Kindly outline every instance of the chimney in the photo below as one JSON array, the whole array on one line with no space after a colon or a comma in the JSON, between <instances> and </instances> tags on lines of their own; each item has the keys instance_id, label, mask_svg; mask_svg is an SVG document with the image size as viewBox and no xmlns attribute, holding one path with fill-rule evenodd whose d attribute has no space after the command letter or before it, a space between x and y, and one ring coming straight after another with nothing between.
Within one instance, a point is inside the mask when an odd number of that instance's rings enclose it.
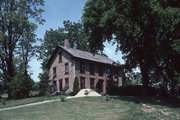
<instances>
[{"instance_id":1,"label":"chimney","mask_svg":"<svg viewBox=\"0 0 180 120\"><path fill-rule=\"evenodd\" d=\"M70 44L68 39L65 39L64 42L64 47L69 48L70 48Z\"/></svg>"}]
</instances>

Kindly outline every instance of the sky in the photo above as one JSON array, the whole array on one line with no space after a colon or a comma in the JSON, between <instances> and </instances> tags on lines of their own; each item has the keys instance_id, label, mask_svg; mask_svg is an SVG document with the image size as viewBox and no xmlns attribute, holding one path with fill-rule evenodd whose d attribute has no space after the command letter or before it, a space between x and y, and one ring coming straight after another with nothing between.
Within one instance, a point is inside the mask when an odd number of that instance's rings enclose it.
<instances>
[{"instance_id":1,"label":"sky","mask_svg":"<svg viewBox=\"0 0 180 120\"><path fill-rule=\"evenodd\" d=\"M81 17L83 12L83 8L87 0L45 0L45 4L42 8L46 11L42 14L42 18L46 21L43 25L39 25L36 31L37 38L43 38L46 31L46 30L55 29L56 29L63 26L63 21L68 20L72 21L73 22L77 22L81 20ZM122 56L121 52L115 52L116 46L116 44L112 46L111 43L106 42L106 43L103 44L105 45L104 52L110 58L115 61L118 61L123 64L125 62L122 60ZM30 72L32 73L31 78L35 81L39 81L38 75L42 72L41 67L41 61L39 61L35 58L31 60L29 66L30 64Z\"/></svg>"}]
</instances>

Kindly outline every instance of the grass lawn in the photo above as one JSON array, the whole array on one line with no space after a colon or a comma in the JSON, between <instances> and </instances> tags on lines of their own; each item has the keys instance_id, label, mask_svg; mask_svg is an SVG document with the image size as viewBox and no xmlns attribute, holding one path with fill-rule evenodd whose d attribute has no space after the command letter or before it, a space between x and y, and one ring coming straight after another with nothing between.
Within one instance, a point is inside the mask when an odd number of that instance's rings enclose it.
<instances>
[{"instance_id":1,"label":"grass lawn","mask_svg":"<svg viewBox=\"0 0 180 120\"><path fill-rule=\"evenodd\" d=\"M54 99L59 98L57 96L51 97L45 96L41 96L43 97L35 97L22 99L14 100L10 100L3 98L5 99L0 99L0 108L10 107L20 105L31 103L37 102L41 101Z\"/></svg>"},{"instance_id":2,"label":"grass lawn","mask_svg":"<svg viewBox=\"0 0 180 120\"><path fill-rule=\"evenodd\" d=\"M0 119L3 120L180 120L180 101L176 100L166 99L149 98L137 97L110 97L110 101L108 98L108 100L104 97L84 97L86 98L81 98L69 99L65 102L57 102L49 103L33 106L26 107L17 109L4 111L0 111Z\"/></svg>"}]
</instances>

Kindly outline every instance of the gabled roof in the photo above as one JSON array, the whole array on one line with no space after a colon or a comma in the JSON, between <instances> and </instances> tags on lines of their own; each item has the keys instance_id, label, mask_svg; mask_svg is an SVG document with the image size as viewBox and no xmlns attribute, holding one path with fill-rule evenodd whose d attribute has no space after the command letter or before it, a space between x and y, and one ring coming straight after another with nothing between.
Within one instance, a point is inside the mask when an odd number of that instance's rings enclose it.
<instances>
[{"instance_id":1,"label":"gabled roof","mask_svg":"<svg viewBox=\"0 0 180 120\"><path fill-rule=\"evenodd\" d=\"M74 57L83 59L87 60L101 63L106 64L117 66L117 63L112 60L109 58L105 56L100 55L91 53L86 51L78 50L80 49L69 48L62 46L57 46L57 47L54 52L53 54L49 60L47 65L49 66L50 65L52 60L53 60L54 56L59 49L60 48L62 49Z\"/></svg>"}]
</instances>

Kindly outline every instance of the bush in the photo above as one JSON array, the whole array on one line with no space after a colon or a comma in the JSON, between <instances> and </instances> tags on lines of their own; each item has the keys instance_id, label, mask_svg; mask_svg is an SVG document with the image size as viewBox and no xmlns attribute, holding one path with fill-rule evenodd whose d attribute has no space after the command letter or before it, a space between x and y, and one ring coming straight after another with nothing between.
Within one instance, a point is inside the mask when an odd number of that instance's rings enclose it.
<instances>
[{"instance_id":1,"label":"bush","mask_svg":"<svg viewBox=\"0 0 180 120\"><path fill-rule=\"evenodd\" d=\"M111 89L108 93L109 95L113 95L128 96L143 96L144 92L144 87L140 85L134 85L136 86L131 85L129 86L114 87L108 88ZM158 94L158 90L156 88L152 87L148 87L147 90L147 96L157 96Z\"/></svg>"},{"instance_id":2,"label":"bush","mask_svg":"<svg viewBox=\"0 0 180 120\"><path fill-rule=\"evenodd\" d=\"M61 102L66 102L66 99L63 95L61 98Z\"/></svg>"},{"instance_id":3,"label":"bush","mask_svg":"<svg viewBox=\"0 0 180 120\"><path fill-rule=\"evenodd\" d=\"M17 73L13 80L12 79L11 83L8 84L12 91L11 95L12 97L12 98L16 99L29 97L30 91L32 90L33 82L33 80L29 77L31 76L20 74L22 73Z\"/></svg>"},{"instance_id":4,"label":"bush","mask_svg":"<svg viewBox=\"0 0 180 120\"><path fill-rule=\"evenodd\" d=\"M79 85L79 81L77 77L76 77L74 81L73 88L73 90L72 95L76 95L80 90Z\"/></svg>"},{"instance_id":5,"label":"bush","mask_svg":"<svg viewBox=\"0 0 180 120\"><path fill-rule=\"evenodd\" d=\"M86 95L86 97L89 93L86 89L84 95Z\"/></svg>"},{"instance_id":6,"label":"bush","mask_svg":"<svg viewBox=\"0 0 180 120\"><path fill-rule=\"evenodd\" d=\"M2 81L0 81L0 94L2 94L4 89L4 85Z\"/></svg>"},{"instance_id":7,"label":"bush","mask_svg":"<svg viewBox=\"0 0 180 120\"><path fill-rule=\"evenodd\" d=\"M131 85L132 86L120 87L118 89L118 95L127 96L142 96L143 95L144 87L140 85L133 86ZM147 96L157 96L157 92L156 88L152 87L148 87L147 90Z\"/></svg>"}]
</instances>

